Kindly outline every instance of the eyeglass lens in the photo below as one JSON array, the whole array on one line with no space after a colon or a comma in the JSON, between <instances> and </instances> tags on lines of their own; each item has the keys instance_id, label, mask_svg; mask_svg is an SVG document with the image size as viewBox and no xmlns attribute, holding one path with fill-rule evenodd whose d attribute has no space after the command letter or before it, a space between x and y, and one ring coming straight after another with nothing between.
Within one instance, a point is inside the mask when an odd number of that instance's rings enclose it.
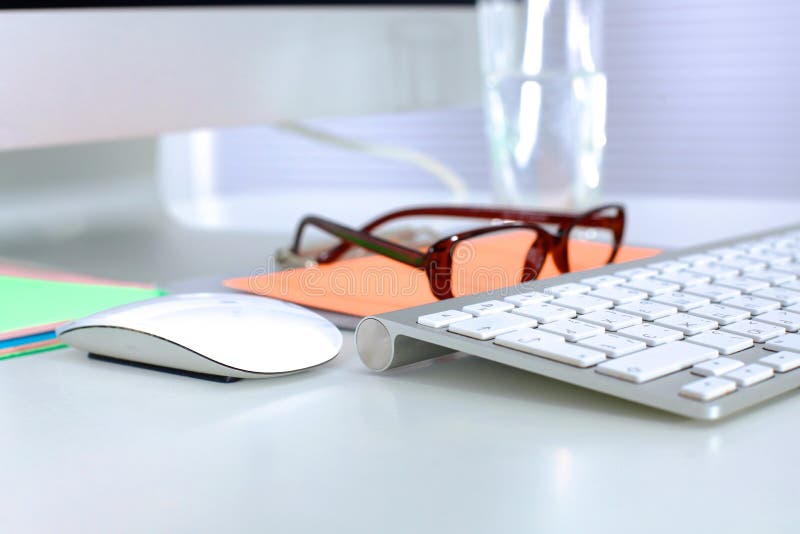
<instances>
[{"instance_id":1,"label":"eyeglass lens","mask_svg":"<svg viewBox=\"0 0 800 534\"><path fill-rule=\"evenodd\" d=\"M527 257L538 236L538 232L532 229L512 228L514 229L499 229L493 232L457 242L451 250L451 290L455 296L459 296L498 289L518 284L523 280Z\"/></svg>"},{"instance_id":2,"label":"eyeglass lens","mask_svg":"<svg viewBox=\"0 0 800 534\"><path fill-rule=\"evenodd\" d=\"M570 271L577 271L602 267L609 262L614 251L615 235L611 228L600 226L590 223L601 217L609 219L615 219L619 213L616 208L611 208L596 213L585 220L586 224L577 223L570 231L567 237L567 257Z\"/></svg>"}]
</instances>

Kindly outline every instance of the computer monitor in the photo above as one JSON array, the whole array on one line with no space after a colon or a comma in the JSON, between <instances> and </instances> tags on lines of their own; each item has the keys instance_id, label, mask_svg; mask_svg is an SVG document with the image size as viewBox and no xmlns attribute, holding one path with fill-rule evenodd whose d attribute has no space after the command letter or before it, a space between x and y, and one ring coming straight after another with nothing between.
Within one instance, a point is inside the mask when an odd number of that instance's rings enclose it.
<instances>
[{"instance_id":1,"label":"computer monitor","mask_svg":"<svg viewBox=\"0 0 800 534\"><path fill-rule=\"evenodd\" d=\"M269 123L277 120L396 111L478 103L480 87L475 14L473 6L426 2L388 5L370 4L299 6L295 5L174 6L175 2L127 2L128 7L92 7L0 10L0 34L5 44L0 49L0 150L147 136L192 128ZM39 2L39 6L68 5L68 2Z\"/></svg>"}]
</instances>

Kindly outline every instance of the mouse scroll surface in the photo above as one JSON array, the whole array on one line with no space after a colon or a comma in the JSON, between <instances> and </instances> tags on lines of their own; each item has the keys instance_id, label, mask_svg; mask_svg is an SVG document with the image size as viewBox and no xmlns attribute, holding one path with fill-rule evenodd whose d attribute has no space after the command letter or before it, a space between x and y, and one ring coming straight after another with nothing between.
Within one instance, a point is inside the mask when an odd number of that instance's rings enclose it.
<instances>
[{"instance_id":1,"label":"mouse scroll surface","mask_svg":"<svg viewBox=\"0 0 800 534\"><path fill-rule=\"evenodd\" d=\"M341 348L342 336L338 329L326 319L313 312L292 304L257 296L221 293L180 295L159 298L105 311L67 325L59 334L100 327L138 332L144 335L153 336L197 354L197 358L205 358L223 366L237 370L264 375L293 372L322 364L336 356ZM80 338L72 344L65 334L67 342L81 349ZM155 363L153 354L146 357L147 363Z\"/></svg>"}]
</instances>

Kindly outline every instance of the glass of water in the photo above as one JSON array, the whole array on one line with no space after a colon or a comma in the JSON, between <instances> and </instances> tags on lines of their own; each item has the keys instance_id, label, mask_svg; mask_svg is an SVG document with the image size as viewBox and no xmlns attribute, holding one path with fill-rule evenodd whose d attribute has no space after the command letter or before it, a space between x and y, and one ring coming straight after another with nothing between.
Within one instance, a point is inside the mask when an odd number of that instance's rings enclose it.
<instances>
[{"instance_id":1,"label":"glass of water","mask_svg":"<svg viewBox=\"0 0 800 534\"><path fill-rule=\"evenodd\" d=\"M492 163L494 189L497 200L504 203L551 208L582 208L595 202L599 196L603 150L605 142L606 100L606 79L602 69L602 0L478 0L478 10L484 89L485 121Z\"/></svg>"}]
</instances>

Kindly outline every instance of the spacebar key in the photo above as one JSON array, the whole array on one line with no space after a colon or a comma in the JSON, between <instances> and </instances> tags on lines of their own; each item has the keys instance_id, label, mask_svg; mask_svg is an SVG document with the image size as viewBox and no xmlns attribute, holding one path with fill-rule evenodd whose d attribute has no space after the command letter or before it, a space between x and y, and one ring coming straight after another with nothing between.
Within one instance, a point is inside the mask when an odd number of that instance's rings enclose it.
<instances>
[{"instance_id":1,"label":"spacebar key","mask_svg":"<svg viewBox=\"0 0 800 534\"><path fill-rule=\"evenodd\" d=\"M676 341L644 350L632 355L605 362L596 367L596 372L636 383L643 383L689 367L695 364L718 356L717 350L682 341Z\"/></svg>"}]
</instances>

